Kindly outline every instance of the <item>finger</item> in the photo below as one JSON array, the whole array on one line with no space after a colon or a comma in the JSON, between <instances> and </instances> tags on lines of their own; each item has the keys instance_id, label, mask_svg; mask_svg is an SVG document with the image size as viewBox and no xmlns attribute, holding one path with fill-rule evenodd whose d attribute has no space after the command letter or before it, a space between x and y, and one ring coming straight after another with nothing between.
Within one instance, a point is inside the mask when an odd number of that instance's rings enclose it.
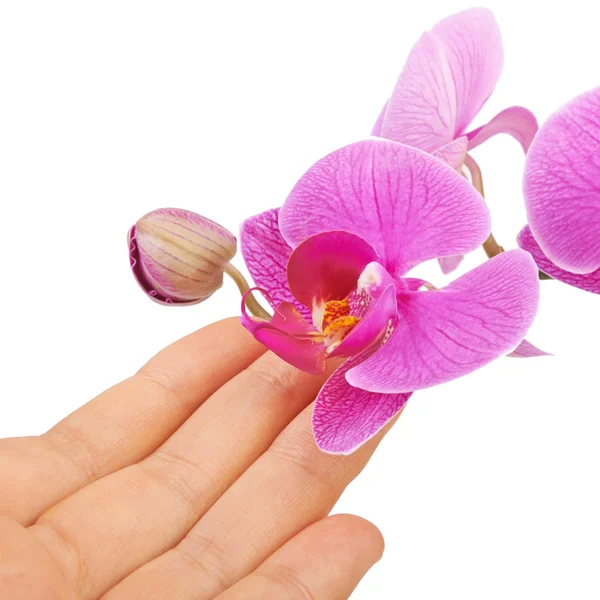
<instances>
[{"instance_id":1,"label":"finger","mask_svg":"<svg viewBox=\"0 0 600 600\"><path fill-rule=\"evenodd\" d=\"M45 510L63 498L102 476L144 458L178 428L200 404L227 381L254 361L265 350L241 326L238 319L229 319L209 326L176 342L158 354L135 375L105 392L73 413L41 437L1 440L0 445L0 472L3 482L0 498L0 511L25 524L31 523Z\"/></svg>"},{"instance_id":2,"label":"finger","mask_svg":"<svg viewBox=\"0 0 600 600\"><path fill-rule=\"evenodd\" d=\"M0 598L8 600L76 600L75 596L67 590L62 579L60 572L53 560L27 529L15 521L7 517L0 515Z\"/></svg>"},{"instance_id":3,"label":"finger","mask_svg":"<svg viewBox=\"0 0 600 600\"><path fill-rule=\"evenodd\" d=\"M177 546L135 571L115 587L105 600L176 598L180 600L201 600L213 598L253 571L264 560L288 540L309 525L327 515L345 488L364 467L391 423L351 456L328 455L319 450L314 441L311 428L312 405L299 415L260 458L237 480Z\"/></svg>"},{"instance_id":4,"label":"finger","mask_svg":"<svg viewBox=\"0 0 600 600\"><path fill-rule=\"evenodd\" d=\"M95 482L66 499L43 515L32 528L57 558L68 582L85 598L96 597L136 568L174 546L227 489L269 446L285 426L313 400L324 379L302 373L268 352L211 396L168 441L143 461Z\"/></svg>"},{"instance_id":5,"label":"finger","mask_svg":"<svg viewBox=\"0 0 600 600\"><path fill-rule=\"evenodd\" d=\"M317 522L298 534L272 555L255 571L220 595L215 600L261 599L266 600L294 600L300 598L321 598L329 600L346 600L369 569L381 558L384 548L383 539L378 529L368 521L349 515L337 515Z\"/></svg>"}]
</instances>

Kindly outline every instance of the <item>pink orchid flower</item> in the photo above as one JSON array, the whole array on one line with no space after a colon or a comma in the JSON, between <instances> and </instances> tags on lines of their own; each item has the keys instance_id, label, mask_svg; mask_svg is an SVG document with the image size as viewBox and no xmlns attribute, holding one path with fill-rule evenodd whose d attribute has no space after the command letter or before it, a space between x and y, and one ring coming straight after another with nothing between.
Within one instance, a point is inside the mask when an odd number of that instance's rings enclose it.
<instances>
[{"instance_id":1,"label":"pink orchid flower","mask_svg":"<svg viewBox=\"0 0 600 600\"><path fill-rule=\"evenodd\" d=\"M553 278L600 295L600 88L596 88L573 99L551 116L541 128L531 147L526 163L524 179L524 192L529 226L524 228L519 235L519 246L532 254L540 270Z\"/></svg>"},{"instance_id":2,"label":"pink orchid flower","mask_svg":"<svg viewBox=\"0 0 600 600\"><path fill-rule=\"evenodd\" d=\"M310 373L324 373L327 358L347 359L326 382L316 400L313 416L314 437L320 449L332 453L350 454L383 427L405 405L412 392L458 378L515 349L530 327L537 309L539 285L535 263L529 253L519 250L502 253L441 289L406 274L425 260L468 252L479 246L489 234L489 214L483 199L465 179L441 161L415 148L373 137L338 150L316 163L298 182L280 210L271 210L246 220L241 229L242 254L258 288L270 299L276 314L268 321L248 316L243 305L242 323L253 335L283 359Z\"/></svg>"},{"instance_id":3,"label":"pink orchid flower","mask_svg":"<svg viewBox=\"0 0 600 600\"><path fill-rule=\"evenodd\" d=\"M446 18L422 35L411 51L390 98L376 121L372 134L416 147L434 155L460 171L467 158L467 151L471 150L497 134L508 134L515 138L526 153L539 127L535 117L528 109L516 106L505 109L484 125L467 132L470 125L494 90L503 68L503 50L500 29L491 11L483 8L472 8ZM462 261L462 255L440 259L440 265L444 273L452 272Z\"/></svg>"}]
</instances>

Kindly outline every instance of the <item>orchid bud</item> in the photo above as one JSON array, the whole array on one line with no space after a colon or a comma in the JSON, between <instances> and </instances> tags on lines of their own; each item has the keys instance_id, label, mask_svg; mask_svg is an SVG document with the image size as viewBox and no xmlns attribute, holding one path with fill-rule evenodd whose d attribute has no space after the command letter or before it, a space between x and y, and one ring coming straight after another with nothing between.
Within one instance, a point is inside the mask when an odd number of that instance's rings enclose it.
<instances>
[{"instance_id":1,"label":"orchid bud","mask_svg":"<svg viewBox=\"0 0 600 600\"><path fill-rule=\"evenodd\" d=\"M151 299L163 304L192 304L204 301L222 286L224 271L230 267L229 261L236 255L237 244L235 236L227 230L211 220L186 210L170 208L154 210L139 219L129 232L130 262L133 273L138 283Z\"/></svg>"}]
</instances>

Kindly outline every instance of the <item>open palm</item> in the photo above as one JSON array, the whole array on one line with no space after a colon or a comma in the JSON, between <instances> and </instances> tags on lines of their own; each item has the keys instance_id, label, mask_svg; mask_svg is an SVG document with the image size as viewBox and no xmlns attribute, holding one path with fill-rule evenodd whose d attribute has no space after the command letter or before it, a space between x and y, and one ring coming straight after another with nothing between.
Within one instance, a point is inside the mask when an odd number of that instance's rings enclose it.
<instances>
[{"instance_id":1,"label":"open palm","mask_svg":"<svg viewBox=\"0 0 600 600\"><path fill-rule=\"evenodd\" d=\"M233 318L210 326L179 341L162 351L135 375L100 395L41 436L0 440L0 598L9 600L142 599L172 600L302 598L347 599L362 576L380 558L384 545L379 530L365 520L349 515L327 516L342 491L367 463L383 432L349 457L326 455L317 449L311 433L311 403L324 379L303 374L266 351Z\"/></svg>"}]
</instances>

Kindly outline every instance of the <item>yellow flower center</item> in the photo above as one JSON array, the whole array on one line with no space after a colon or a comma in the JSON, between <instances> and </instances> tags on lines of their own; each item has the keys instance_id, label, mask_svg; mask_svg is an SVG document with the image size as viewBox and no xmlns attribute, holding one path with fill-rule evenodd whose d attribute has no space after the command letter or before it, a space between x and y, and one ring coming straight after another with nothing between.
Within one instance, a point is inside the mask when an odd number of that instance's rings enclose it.
<instances>
[{"instance_id":1,"label":"yellow flower center","mask_svg":"<svg viewBox=\"0 0 600 600\"><path fill-rule=\"evenodd\" d=\"M332 352L345 338L356 325L361 320L357 317L350 315L350 306L347 298L343 300L336 300L330 301L325 304L321 328L323 332L325 340L325 345L328 352Z\"/></svg>"}]
</instances>

